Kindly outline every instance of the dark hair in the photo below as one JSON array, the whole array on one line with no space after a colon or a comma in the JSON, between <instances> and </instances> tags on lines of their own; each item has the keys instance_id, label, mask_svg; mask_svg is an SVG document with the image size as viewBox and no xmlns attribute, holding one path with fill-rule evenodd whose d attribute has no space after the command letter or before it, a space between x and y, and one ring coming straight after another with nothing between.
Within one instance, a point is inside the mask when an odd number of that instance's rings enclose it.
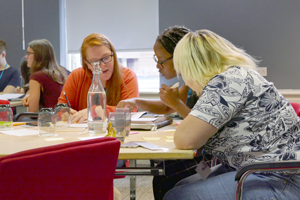
<instances>
[{"instance_id":1,"label":"dark hair","mask_svg":"<svg viewBox=\"0 0 300 200\"><path fill-rule=\"evenodd\" d=\"M168 52L173 55L174 51L175 48L178 42L189 32L191 32L191 30L183 26L173 26L171 27L170 27L163 32L157 37L157 41L159 41Z\"/></svg>"},{"instance_id":2,"label":"dark hair","mask_svg":"<svg viewBox=\"0 0 300 200\"><path fill-rule=\"evenodd\" d=\"M30 74L31 76L30 72L30 68L27 65L27 61L26 57L23 57L20 63L20 68L21 74L23 81L23 85L24 91L25 93L29 90L29 86Z\"/></svg>"},{"instance_id":3,"label":"dark hair","mask_svg":"<svg viewBox=\"0 0 300 200\"><path fill-rule=\"evenodd\" d=\"M51 43L47 40L46 39L42 39L40 40L35 40L29 43L29 47L33 50L34 56L33 54L34 58L32 65L30 69L32 74L37 71L42 70L56 82L60 84L64 84L67 78L67 76L66 72L63 68L59 66L56 60L55 53Z\"/></svg>"},{"instance_id":4,"label":"dark hair","mask_svg":"<svg viewBox=\"0 0 300 200\"><path fill-rule=\"evenodd\" d=\"M7 47L6 43L2 40L0 40L0 52L1 54L4 50L6 53Z\"/></svg>"}]
</instances>

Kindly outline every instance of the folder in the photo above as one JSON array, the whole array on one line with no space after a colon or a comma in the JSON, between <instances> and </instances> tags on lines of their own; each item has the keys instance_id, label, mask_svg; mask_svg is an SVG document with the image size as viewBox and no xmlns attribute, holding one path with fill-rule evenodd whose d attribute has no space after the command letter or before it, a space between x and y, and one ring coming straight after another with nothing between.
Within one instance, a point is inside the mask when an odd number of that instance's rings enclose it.
<instances>
[{"instance_id":1,"label":"folder","mask_svg":"<svg viewBox=\"0 0 300 200\"><path fill-rule=\"evenodd\" d=\"M134 120L131 123L131 130L149 130L154 131L158 129L159 128L169 125L173 123L173 119L167 116L163 115L158 115L152 116L156 118L156 119L151 118L153 117L148 117L150 116L146 114L141 117L141 118L145 120L138 120L140 121Z\"/></svg>"}]
</instances>

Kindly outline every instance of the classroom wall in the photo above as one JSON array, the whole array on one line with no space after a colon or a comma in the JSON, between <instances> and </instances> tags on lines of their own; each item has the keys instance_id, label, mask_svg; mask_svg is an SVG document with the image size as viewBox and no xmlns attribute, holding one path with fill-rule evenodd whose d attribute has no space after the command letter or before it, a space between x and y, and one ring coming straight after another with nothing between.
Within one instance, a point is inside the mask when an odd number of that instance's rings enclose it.
<instances>
[{"instance_id":1,"label":"classroom wall","mask_svg":"<svg viewBox=\"0 0 300 200\"><path fill-rule=\"evenodd\" d=\"M12 66L18 69L20 68L20 62L22 57L26 55L27 48L29 42L35 39L48 39L52 44L55 50L56 56L59 63L60 61L60 56L59 13L59 0L24 0L24 21L25 27L24 31L25 35L25 50L23 50L22 33L22 0L0 0L0 39L4 40L8 46L7 55L7 62Z\"/></svg>"},{"instance_id":2,"label":"classroom wall","mask_svg":"<svg viewBox=\"0 0 300 200\"><path fill-rule=\"evenodd\" d=\"M209 29L219 34L232 42L236 45L243 48L250 54L261 60L260 66L264 67L268 67L268 74L267 79L275 83L276 87L280 89L299 89L300 59L298 59L300 52L300 41L299 37L300 29L300 0L294 0L285 1L275 0L230 0L226 1L214 0L188 0L184 1L180 0L159 0L159 33L168 27L174 25L184 25L192 30L203 29ZM17 68L21 59L26 53L27 45L31 40L45 38L53 44L58 61L60 62L60 39L59 6L60 0L24 0L25 6L25 50L23 50L22 43L22 19L21 0L0 0L0 38L6 41L8 48L7 57L8 63ZM177 82L177 78L168 83L162 76L160 82L170 84Z\"/></svg>"},{"instance_id":3,"label":"classroom wall","mask_svg":"<svg viewBox=\"0 0 300 200\"><path fill-rule=\"evenodd\" d=\"M177 25L183 25L193 30L204 29L209 29L224 37L236 45L243 48L250 54L261 60L260 67L267 67L267 80L274 82L277 89L300 89L300 81L299 77L300 73L300 1L296 0L283 1L277 0L229 0L225 1L215 0L171 0L159 0L159 31L161 32L170 26ZM169 85L177 82L176 78L170 82L161 77L161 82Z\"/></svg>"}]
</instances>

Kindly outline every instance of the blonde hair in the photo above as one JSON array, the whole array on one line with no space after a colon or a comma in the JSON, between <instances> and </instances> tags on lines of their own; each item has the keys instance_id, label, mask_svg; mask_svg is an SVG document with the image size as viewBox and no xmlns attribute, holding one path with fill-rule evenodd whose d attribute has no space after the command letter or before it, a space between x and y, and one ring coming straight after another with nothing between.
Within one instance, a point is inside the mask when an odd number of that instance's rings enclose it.
<instances>
[{"instance_id":1,"label":"blonde hair","mask_svg":"<svg viewBox=\"0 0 300 200\"><path fill-rule=\"evenodd\" d=\"M224 38L208 30L199 30L199 31L187 33L184 37L180 40L175 49L173 63L174 61L174 67L177 73L180 74L187 85L192 82L195 87L197 88L196 92L199 96L204 87L212 78L212 77L225 71L229 68L233 66L239 66L244 68L248 68L256 70L257 65L258 61L248 54L242 49L236 47L230 42Z\"/></svg>"},{"instance_id":2,"label":"blonde hair","mask_svg":"<svg viewBox=\"0 0 300 200\"><path fill-rule=\"evenodd\" d=\"M121 99L121 84L125 84L124 83L122 76L122 69L119 64L115 48L107 37L101 34L97 33L92 33L84 39L80 51L81 49L81 56L83 68L89 78L92 78L92 73L85 62L84 61L87 57L86 52L88 47L97 46L105 46L109 48L112 52L113 53L114 65L114 69L112 75L110 79L106 81L107 106L108 105L116 106Z\"/></svg>"}]
</instances>

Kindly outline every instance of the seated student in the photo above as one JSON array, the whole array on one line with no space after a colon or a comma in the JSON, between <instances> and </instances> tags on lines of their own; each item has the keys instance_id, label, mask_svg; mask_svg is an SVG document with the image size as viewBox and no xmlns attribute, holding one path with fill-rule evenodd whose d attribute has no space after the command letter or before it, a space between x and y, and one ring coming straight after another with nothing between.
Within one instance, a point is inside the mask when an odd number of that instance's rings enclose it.
<instances>
[{"instance_id":1,"label":"seated student","mask_svg":"<svg viewBox=\"0 0 300 200\"><path fill-rule=\"evenodd\" d=\"M30 73L30 69L27 64L27 60L25 56L24 58L22 58L20 65L20 69L23 82L23 87L17 87L16 90L17 93L22 93L29 94L29 87ZM22 98L24 99L22 100L28 104L29 95L28 94L26 98ZM64 68L68 76L71 72L70 71ZM63 68L64 67L60 66L61 67Z\"/></svg>"},{"instance_id":2,"label":"seated student","mask_svg":"<svg viewBox=\"0 0 300 200\"><path fill-rule=\"evenodd\" d=\"M128 99L120 101L117 107L128 107L132 109L136 107L136 106L144 110L160 114L169 114L177 111L182 117L186 117L198 99L197 95L193 92L191 92L190 88L184 84L180 89L176 88L173 89L163 84L162 84L159 95L161 99L157 100L139 99L141 98ZM191 31L185 27L179 26L174 26L167 29L157 37L156 41L153 48L155 53L154 58L160 73L167 79L170 79L176 77L176 72L174 69L173 60L172 60L175 47L182 37ZM202 157L195 157L194 159L188 160L173 160L165 161L165 176L154 176L153 181L153 190L155 199L158 200L162 199L165 193L173 187L180 180L196 173L195 169L197 165L202 159ZM158 166L163 165L160 162Z\"/></svg>"},{"instance_id":3,"label":"seated student","mask_svg":"<svg viewBox=\"0 0 300 200\"><path fill-rule=\"evenodd\" d=\"M198 99L197 95L193 92L191 92L190 88L184 84L180 89L176 88L171 88L162 83L159 95L161 96L159 100L150 99L152 100L138 98L128 99L120 101L117 107L128 107L132 110L136 107L153 113L162 114L170 114L176 112L178 112L183 118L188 115L188 114ZM158 36L155 43L153 48L155 53L153 57L157 65L156 67L164 78L169 79L176 77L176 72L173 65L173 53L177 42L187 33L191 31L185 27L181 26L172 26L167 29Z\"/></svg>"},{"instance_id":4,"label":"seated student","mask_svg":"<svg viewBox=\"0 0 300 200\"><path fill-rule=\"evenodd\" d=\"M64 68L58 65L56 59L54 50L51 43L45 39L31 41L27 50L26 60L27 58L27 64L30 69L31 76L30 77L29 86L30 92L29 99L26 103L29 105L28 112L38 112L38 107L50 107L54 108L57 103L60 94L64 84L67 78L67 74ZM27 106L26 105L23 100L23 105Z\"/></svg>"},{"instance_id":5,"label":"seated student","mask_svg":"<svg viewBox=\"0 0 300 200\"><path fill-rule=\"evenodd\" d=\"M21 78L22 76L23 87L19 87L19 86L15 88L16 93L20 93L20 94L24 93L26 94L29 90L29 86L30 74L31 76L30 71L30 69L27 64L27 60L26 57L23 57L20 64Z\"/></svg>"},{"instance_id":6,"label":"seated student","mask_svg":"<svg viewBox=\"0 0 300 200\"><path fill-rule=\"evenodd\" d=\"M70 103L72 110L72 122L81 122L87 119L87 96L89 88L92 82L92 67L90 63L94 61L100 60L100 66L103 72L100 76L101 82L106 91L107 101L107 113L114 111L119 101L125 99L139 97L137 77L135 73L131 69L123 67L118 61L116 51L114 47L107 37L97 33L93 33L86 37L83 41L81 48L81 55L83 67L73 70L69 76L64 86L58 101L60 103L68 103L63 92L64 91Z\"/></svg>"},{"instance_id":7,"label":"seated student","mask_svg":"<svg viewBox=\"0 0 300 200\"><path fill-rule=\"evenodd\" d=\"M0 40L0 94L7 93L15 93L15 88L18 86L20 86L21 82L20 74L18 70L12 67L7 63L6 58L6 54L7 48L6 43L2 40Z\"/></svg>"},{"instance_id":8,"label":"seated student","mask_svg":"<svg viewBox=\"0 0 300 200\"><path fill-rule=\"evenodd\" d=\"M174 55L174 64L176 73L181 75L184 81L188 85L201 96L190 113L180 124L174 133L174 143L178 149L197 149L202 148L208 153L216 157L221 163L218 170L211 174L206 180L201 180L198 174L185 179L183 184L176 186L165 195L164 200L195 199L235 199L237 184L235 180L236 170L250 163L257 162L267 163L271 161L294 160L300 155L298 144L298 136L300 132L300 121L289 102L279 93L273 83L269 82L256 71L256 60L249 55L243 50L236 47L226 39L208 30L201 30L189 33L176 45ZM300 195L299 185L300 181L300 174L286 174L274 172L266 173L262 172L248 175L243 188L243 199L298 199ZM194 180L196 175L198 179Z\"/></svg>"}]
</instances>

